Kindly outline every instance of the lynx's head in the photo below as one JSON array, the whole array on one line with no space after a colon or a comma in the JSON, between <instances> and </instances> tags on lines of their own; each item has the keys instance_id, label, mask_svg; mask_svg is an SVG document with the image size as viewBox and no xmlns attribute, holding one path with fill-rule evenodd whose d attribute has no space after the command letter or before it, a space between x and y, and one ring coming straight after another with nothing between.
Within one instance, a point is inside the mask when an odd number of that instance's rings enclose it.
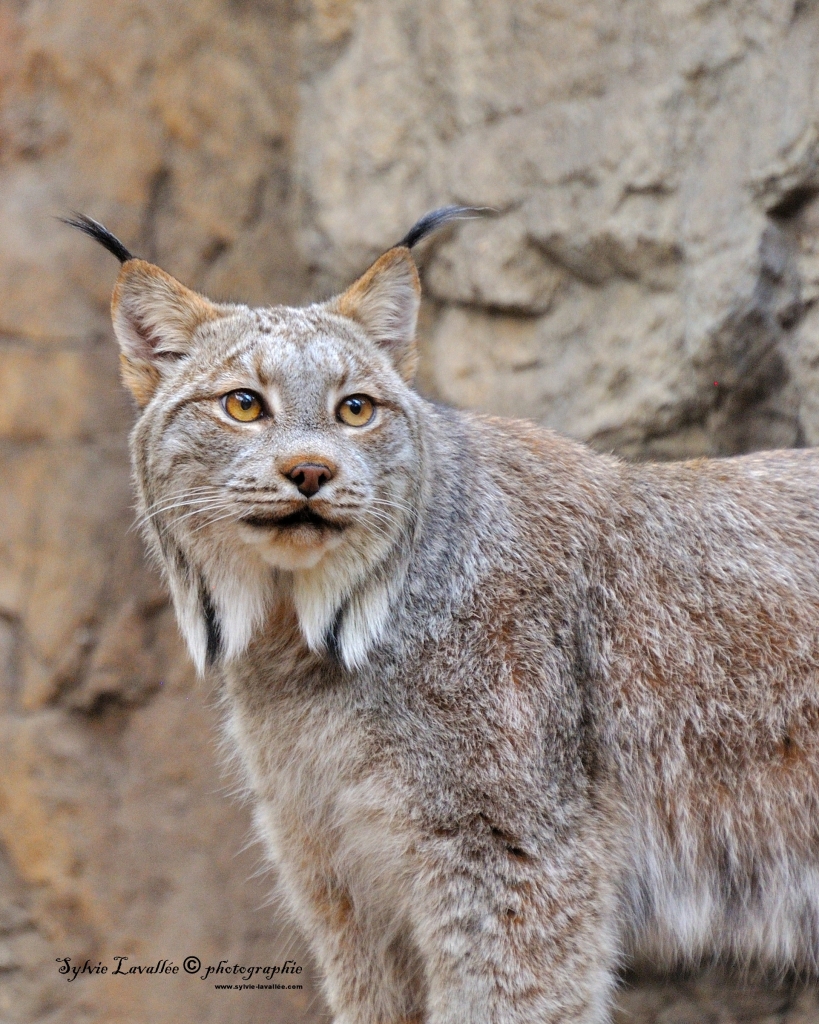
<instances>
[{"instance_id":1,"label":"lynx's head","mask_svg":"<svg viewBox=\"0 0 819 1024\"><path fill-rule=\"evenodd\" d=\"M331 651L349 667L360 665L384 628L394 587L401 585L394 570L396 553L411 534L423 480L423 436L420 400L411 387L416 361L415 330L420 298L419 277L409 250L418 240L443 223L472 211L450 206L430 213L340 296L305 308L252 308L214 303L183 286L160 268L136 258L103 227L85 216L66 221L95 238L121 260L122 268L113 293L112 318L121 350L122 375L141 411L131 438L141 520L150 544L165 568L179 623L197 668L240 656L278 599L292 599L306 643L315 651Z\"/></svg>"}]
</instances>

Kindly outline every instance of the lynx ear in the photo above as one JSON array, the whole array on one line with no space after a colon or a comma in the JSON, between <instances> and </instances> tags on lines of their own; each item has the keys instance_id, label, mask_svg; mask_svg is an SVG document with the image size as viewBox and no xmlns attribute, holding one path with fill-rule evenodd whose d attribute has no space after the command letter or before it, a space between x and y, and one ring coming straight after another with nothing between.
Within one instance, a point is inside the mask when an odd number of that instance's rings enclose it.
<instances>
[{"instance_id":1,"label":"lynx ear","mask_svg":"<svg viewBox=\"0 0 819 1024\"><path fill-rule=\"evenodd\" d=\"M220 309L201 296L187 288L156 266L139 259L130 259L124 262L114 289L111 306L114 329L121 348L121 363L123 378L140 406L145 406L152 396L168 361L188 354L196 327L207 321L216 319L222 315Z\"/></svg>"},{"instance_id":2,"label":"lynx ear","mask_svg":"<svg viewBox=\"0 0 819 1024\"><path fill-rule=\"evenodd\" d=\"M419 276L408 247L396 246L383 255L352 285L332 302L331 307L336 312L361 324L374 341L389 354L398 371L406 381L410 382L414 376L418 360L415 335L421 292Z\"/></svg>"}]
</instances>

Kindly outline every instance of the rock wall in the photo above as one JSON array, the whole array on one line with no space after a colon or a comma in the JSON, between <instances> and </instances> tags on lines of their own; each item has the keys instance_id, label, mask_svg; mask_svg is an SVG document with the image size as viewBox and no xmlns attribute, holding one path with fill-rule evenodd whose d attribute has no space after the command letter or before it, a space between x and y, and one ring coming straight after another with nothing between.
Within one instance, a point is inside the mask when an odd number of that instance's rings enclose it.
<instances>
[{"instance_id":1,"label":"rock wall","mask_svg":"<svg viewBox=\"0 0 819 1024\"><path fill-rule=\"evenodd\" d=\"M296 14L286 0L134 0L130 2L11 0L0 8L0 729L0 1020L6 1022L316 1021L323 1018L311 965L296 935L264 903L270 885L255 874L259 851L247 846L250 815L229 795L230 779L217 766L217 720L209 687L195 682L163 592L134 532L126 444L132 411L119 386L106 304L117 268L109 256L52 218L74 208L104 220L135 251L217 298L291 302L344 285L430 207L453 201L493 208L494 214L425 243L421 387L446 401L539 420L626 456L660 458L819 442L819 6L811 0L661 0L653 5L594 0L304 0ZM815 993L772 984L747 988L709 974L675 981L632 978L620 1001L618 1021L819 1023ZM193 976L61 978L55 958L109 963L120 954L141 965L162 958L266 964L292 957L305 966L302 992L219 993Z\"/></svg>"},{"instance_id":2,"label":"rock wall","mask_svg":"<svg viewBox=\"0 0 819 1024\"><path fill-rule=\"evenodd\" d=\"M455 404L532 417L599 446L641 458L726 453L819 441L816 389L819 191L819 7L800 1L725 2L669 0L647 5L614 0L526 0L508 5L489 0L314 0L309 13L298 152L304 245L321 283L342 282L402 234L420 210L451 201L497 210L494 220L474 223L429 246L424 383L428 390Z\"/></svg>"}]
</instances>

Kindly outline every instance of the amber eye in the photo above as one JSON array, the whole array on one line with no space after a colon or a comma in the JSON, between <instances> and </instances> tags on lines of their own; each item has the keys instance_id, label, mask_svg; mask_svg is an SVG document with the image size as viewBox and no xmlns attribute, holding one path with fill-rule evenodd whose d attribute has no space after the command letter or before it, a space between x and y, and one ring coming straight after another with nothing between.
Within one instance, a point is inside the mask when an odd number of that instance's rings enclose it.
<instances>
[{"instance_id":1,"label":"amber eye","mask_svg":"<svg viewBox=\"0 0 819 1024\"><path fill-rule=\"evenodd\" d=\"M258 420L264 413L263 405L259 397L251 391L243 390L231 391L221 399L222 405L229 416L238 421L246 423Z\"/></svg>"},{"instance_id":2,"label":"amber eye","mask_svg":"<svg viewBox=\"0 0 819 1024\"><path fill-rule=\"evenodd\" d=\"M337 410L337 417L344 423L350 426L359 427L366 425L372 420L375 410L374 402L368 397L364 395L354 395L343 400Z\"/></svg>"}]
</instances>

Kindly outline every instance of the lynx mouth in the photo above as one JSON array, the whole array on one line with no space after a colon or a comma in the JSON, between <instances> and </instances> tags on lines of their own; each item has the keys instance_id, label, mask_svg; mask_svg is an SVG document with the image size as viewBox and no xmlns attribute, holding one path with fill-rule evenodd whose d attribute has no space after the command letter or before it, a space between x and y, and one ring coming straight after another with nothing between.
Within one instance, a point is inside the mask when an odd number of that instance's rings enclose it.
<instances>
[{"instance_id":1,"label":"lynx mouth","mask_svg":"<svg viewBox=\"0 0 819 1024\"><path fill-rule=\"evenodd\" d=\"M308 507L303 507L284 516L264 515L254 515L243 517L241 522L247 525L261 529L274 529L285 530L303 527L308 527L319 530L343 531L345 524L326 519L316 512Z\"/></svg>"}]
</instances>

